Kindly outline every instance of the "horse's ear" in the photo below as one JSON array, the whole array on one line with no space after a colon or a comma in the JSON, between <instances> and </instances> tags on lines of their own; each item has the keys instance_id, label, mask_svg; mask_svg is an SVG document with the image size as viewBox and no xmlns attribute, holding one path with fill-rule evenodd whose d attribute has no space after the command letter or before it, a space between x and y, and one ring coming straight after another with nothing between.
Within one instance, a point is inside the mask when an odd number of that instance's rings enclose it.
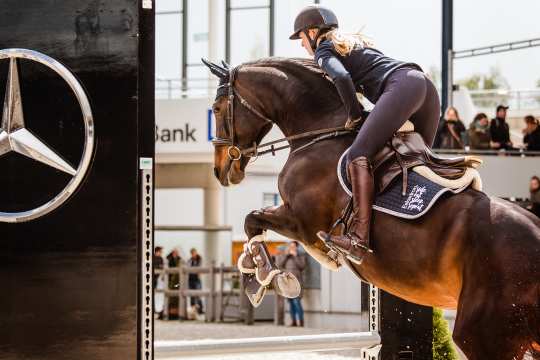
<instances>
[{"instance_id":1,"label":"horse's ear","mask_svg":"<svg viewBox=\"0 0 540 360\"><path fill-rule=\"evenodd\" d=\"M230 65L224 61L222 60L221 62L223 67L228 70L230 70Z\"/></svg>"},{"instance_id":2,"label":"horse's ear","mask_svg":"<svg viewBox=\"0 0 540 360\"><path fill-rule=\"evenodd\" d=\"M205 58L201 58L201 60L209 69L213 74L220 78L224 78L228 76L229 74L228 70L204 59Z\"/></svg>"}]
</instances>

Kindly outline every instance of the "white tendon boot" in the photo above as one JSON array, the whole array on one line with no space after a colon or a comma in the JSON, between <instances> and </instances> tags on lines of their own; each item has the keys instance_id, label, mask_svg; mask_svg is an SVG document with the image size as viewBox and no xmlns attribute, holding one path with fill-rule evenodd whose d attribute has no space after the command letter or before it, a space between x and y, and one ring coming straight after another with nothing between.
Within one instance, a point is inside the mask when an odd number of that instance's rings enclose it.
<instances>
[{"instance_id":1,"label":"white tendon boot","mask_svg":"<svg viewBox=\"0 0 540 360\"><path fill-rule=\"evenodd\" d=\"M301 291L301 287L299 282L293 274L289 272L285 272L277 268L272 262L267 248L264 243L266 240L265 233L252 237L244 247L244 251L238 259L237 266L242 273L248 275L254 274L257 281L261 286L265 288L271 285L279 295L289 298L294 298L299 296ZM265 293L261 288L255 293L253 288L250 300L252 303L256 300L261 300Z\"/></svg>"}]
</instances>

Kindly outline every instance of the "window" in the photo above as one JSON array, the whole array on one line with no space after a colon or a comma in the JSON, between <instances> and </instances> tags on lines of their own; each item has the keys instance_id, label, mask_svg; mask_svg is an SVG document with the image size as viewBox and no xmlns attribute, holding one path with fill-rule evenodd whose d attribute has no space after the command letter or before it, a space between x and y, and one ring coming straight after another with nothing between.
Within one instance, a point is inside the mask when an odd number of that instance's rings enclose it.
<instances>
[{"instance_id":1,"label":"window","mask_svg":"<svg viewBox=\"0 0 540 360\"><path fill-rule=\"evenodd\" d=\"M263 207L277 206L282 202L278 193L263 193Z\"/></svg>"}]
</instances>

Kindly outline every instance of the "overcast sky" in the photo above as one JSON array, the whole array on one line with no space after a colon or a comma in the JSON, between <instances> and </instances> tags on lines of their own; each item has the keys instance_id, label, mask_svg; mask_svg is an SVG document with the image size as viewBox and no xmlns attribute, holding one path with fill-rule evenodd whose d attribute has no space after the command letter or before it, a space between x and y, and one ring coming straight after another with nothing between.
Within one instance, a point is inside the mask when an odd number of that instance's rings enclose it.
<instances>
[{"instance_id":1,"label":"overcast sky","mask_svg":"<svg viewBox=\"0 0 540 360\"><path fill-rule=\"evenodd\" d=\"M441 0L321 0L321 4L332 8L337 14L343 30L349 32L361 30L374 40L377 47L389 56L402 60L418 62L426 71L433 67L441 68ZM454 0L454 49L458 50L540 37L540 0ZM498 67L512 88L533 88L540 77L540 47L455 61L454 71L457 80L476 73L488 73L491 67ZM232 64L267 55L267 10L233 11L232 20ZM157 75L163 77L178 75L179 48L178 18L158 16L157 39ZM281 56L306 56L299 42L288 40L294 18L299 9L312 2L305 0L276 0L276 39L275 54ZM207 1L190 0L190 61L196 62L201 56L206 56L206 44L196 35L207 32ZM158 10L179 8L180 0L158 0ZM244 6L266 4L267 0L233 0L233 6ZM225 0L211 0L218 2L223 12ZM199 75L197 69L192 69L191 75ZM224 46L222 40L220 48Z\"/></svg>"}]
</instances>

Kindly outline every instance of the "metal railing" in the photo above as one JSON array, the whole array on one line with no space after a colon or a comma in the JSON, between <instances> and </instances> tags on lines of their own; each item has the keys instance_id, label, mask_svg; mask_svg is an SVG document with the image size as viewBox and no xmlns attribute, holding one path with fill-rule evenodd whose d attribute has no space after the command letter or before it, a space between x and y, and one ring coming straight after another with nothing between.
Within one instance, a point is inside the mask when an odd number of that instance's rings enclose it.
<instances>
[{"instance_id":1,"label":"metal railing","mask_svg":"<svg viewBox=\"0 0 540 360\"><path fill-rule=\"evenodd\" d=\"M219 81L215 78L156 78L155 89L155 95L157 99L197 98L208 97L214 96Z\"/></svg>"},{"instance_id":2,"label":"metal railing","mask_svg":"<svg viewBox=\"0 0 540 360\"><path fill-rule=\"evenodd\" d=\"M484 90L470 90L469 92L475 106L479 108L494 108L500 104L506 104L510 106L512 110L540 110L540 88L535 89L520 89L510 90L506 89ZM157 77L155 86L156 98L161 99L194 98L209 97L214 96L219 81L215 78L161 78Z\"/></svg>"},{"instance_id":3,"label":"metal railing","mask_svg":"<svg viewBox=\"0 0 540 360\"><path fill-rule=\"evenodd\" d=\"M164 276L164 282L168 288L170 284L171 276L176 276L178 284L173 284L175 288L155 289L155 294L164 294L165 298L164 305L164 311L165 319L169 319L169 303L171 298L178 298L178 315L180 319L188 319L187 310L188 298L193 297L201 297L206 299L206 306L205 321L209 322L218 321L222 322L224 319L225 307L228 306L228 298L233 297L239 298L239 313L247 324L253 323L253 311L249 302L245 297L242 283L239 279L239 270L233 266L216 266L213 261L210 266L204 267L190 267L183 264L179 267L160 269L155 269L153 273L157 276ZM198 275L207 274L209 285L207 289L188 289L188 277L191 273ZM240 285L237 289L231 284L230 289L225 289L226 274L236 276L236 280ZM233 281L235 279L230 278L226 280Z\"/></svg>"},{"instance_id":4,"label":"metal railing","mask_svg":"<svg viewBox=\"0 0 540 360\"><path fill-rule=\"evenodd\" d=\"M506 89L482 90L470 90L469 93L475 106L479 108L485 108L494 109L497 105L502 104L509 105L512 110L540 110L540 88L535 89L516 89L512 90Z\"/></svg>"}]
</instances>

